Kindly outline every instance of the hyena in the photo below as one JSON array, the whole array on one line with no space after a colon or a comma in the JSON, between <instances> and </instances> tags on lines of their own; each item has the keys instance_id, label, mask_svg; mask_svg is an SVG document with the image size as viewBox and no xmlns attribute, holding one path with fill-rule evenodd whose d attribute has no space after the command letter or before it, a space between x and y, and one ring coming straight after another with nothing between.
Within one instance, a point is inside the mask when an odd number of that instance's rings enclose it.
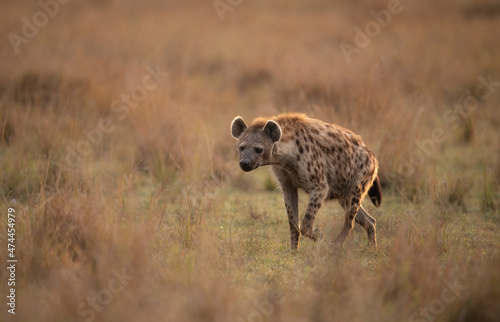
<instances>
[{"instance_id":1,"label":"hyena","mask_svg":"<svg viewBox=\"0 0 500 322\"><path fill-rule=\"evenodd\" d=\"M239 152L239 164L242 170L248 172L261 166L270 165L283 193L290 229L292 250L298 250L300 236L303 235L315 241L323 236L319 228L313 229L314 220L319 209L328 200L337 199L345 212L345 219L343 227L334 242L343 245L351 231L355 222L366 230L370 244L376 247L376 221L360 204L367 193L377 208L381 205L382 196L378 172L378 162L373 153L364 143L360 136L347 129L310 118L303 114L288 113L269 118L257 118L248 127L240 116L236 117L231 124L231 133L238 141L237 145ZM298 189L304 190L309 196L308 206L302 221L299 226L298 201Z\"/></svg>"}]
</instances>

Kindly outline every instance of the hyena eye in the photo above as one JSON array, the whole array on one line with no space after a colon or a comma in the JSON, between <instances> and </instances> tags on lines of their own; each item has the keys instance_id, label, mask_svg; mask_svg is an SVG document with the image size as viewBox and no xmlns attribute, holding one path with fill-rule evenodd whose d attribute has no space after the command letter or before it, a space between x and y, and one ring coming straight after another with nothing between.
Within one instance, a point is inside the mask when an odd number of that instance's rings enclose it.
<instances>
[{"instance_id":1,"label":"hyena eye","mask_svg":"<svg viewBox=\"0 0 500 322\"><path fill-rule=\"evenodd\" d=\"M261 154L263 151L263 149L261 148L256 147L255 149L254 147L254 151L258 154Z\"/></svg>"},{"instance_id":2,"label":"hyena eye","mask_svg":"<svg viewBox=\"0 0 500 322\"><path fill-rule=\"evenodd\" d=\"M239 146L239 148L238 148L241 153L244 149L244 146Z\"/></svg>"}]
</instances>

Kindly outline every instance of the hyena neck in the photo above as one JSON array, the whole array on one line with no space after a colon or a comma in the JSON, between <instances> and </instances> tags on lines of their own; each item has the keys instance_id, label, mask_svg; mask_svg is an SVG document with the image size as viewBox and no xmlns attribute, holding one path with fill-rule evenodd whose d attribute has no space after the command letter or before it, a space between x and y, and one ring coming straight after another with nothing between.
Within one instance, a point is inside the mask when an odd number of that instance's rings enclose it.
<instances>
[{"instance_id":1,"label":"hyena neck","mask_svg":"<svg viewBox=\"0 0 500 322\"><path fill-rule=\"evenodd\" d=\"M276 142L273 147L271 155L269 159L265 165L270 165L277 166L285 168L289 165L291 161L295 160L297 158L293 152L293 147L291 142L284 143L282 142Z\"/></svg>"}]
</instances>

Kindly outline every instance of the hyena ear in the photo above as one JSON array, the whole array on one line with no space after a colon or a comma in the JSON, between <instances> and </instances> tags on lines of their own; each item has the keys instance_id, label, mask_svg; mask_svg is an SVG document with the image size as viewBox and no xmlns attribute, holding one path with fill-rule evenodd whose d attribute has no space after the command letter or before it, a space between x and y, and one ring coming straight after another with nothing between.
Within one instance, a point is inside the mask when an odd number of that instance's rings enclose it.
<instances>
[{"instance_id":1,"label":"hyena ear","mask_svg":"<svg viewBox=\"0 0 500 322\"><path fill-rule=\"evenodd\" d=\"M246 124L240 116L238 116L232 121L231 126L231 134L234 138L238 139L241 135L247 128Z\"/></svg>"},{"instance_id":2,"label":"hyena ear","mask_svg":"<svg viewBox=\"0 0 500 322\"><path fill-rule=\"evenodd\" d=\"M277 142L281 139L282 131L279 125L275 121L269 120L266 124L263 130L265 134L269 136L272 140L273 142Z\"/></svg>"}]
</instances>

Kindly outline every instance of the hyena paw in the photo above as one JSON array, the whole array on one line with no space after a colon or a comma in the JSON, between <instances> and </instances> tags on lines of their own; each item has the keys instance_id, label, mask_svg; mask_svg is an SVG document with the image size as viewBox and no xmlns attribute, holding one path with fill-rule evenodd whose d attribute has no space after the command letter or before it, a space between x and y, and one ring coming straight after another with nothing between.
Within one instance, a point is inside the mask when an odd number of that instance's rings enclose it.
<instances>
[{"instance_id":1,"label":"hyena paw","mask_svg":"<svg viewBox=\"0 0 500 322\"><path fill-rule=\"evenodd\" d=\"M302 231L302 235L315 241L322 239L323 235L323 234L319 228L315 228L312 232L312 229Z\"/></svg>"}]
</instances>

